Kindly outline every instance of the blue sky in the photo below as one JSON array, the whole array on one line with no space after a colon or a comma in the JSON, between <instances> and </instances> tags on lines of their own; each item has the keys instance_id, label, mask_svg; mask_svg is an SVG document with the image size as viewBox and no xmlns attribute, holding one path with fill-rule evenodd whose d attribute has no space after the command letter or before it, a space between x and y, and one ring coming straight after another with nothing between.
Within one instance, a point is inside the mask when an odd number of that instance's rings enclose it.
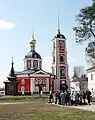
<instances>
[{"instance_id":1,"label":"blue sky","mask_svg":"<svg viewBox=\"0 0 95 120\"><path fill-rule=\"evenodd\" d=\"M33 28L35 32L35 37L37 41L36 50L38 52L39 52L43 59L43 69L48 70L46 71L51 71L51 67L52 57L51 59L52 53L52 46L51 39L56 35L57 29L57 20L58 12L59 12L61 28L61 32L66 36L67 40L68 61L69 65L69 74L71 77L73 65L74 66L81 65L86 66L85 56L84 49L84 45L77 45L74 41L74 37L72 29L76 24L75 19L76 14L78 13L81 8L87 5L91 4L92 0L14 0L16 1L10 0L0 0L0 83L2 86L2 81L8 79L5 77L7 77L10 71L11 63L11 58L14 57L14 61L15 65L14 66L16 71L19 70L23 70L24 66L23 64L23 60L24 56L28 53L30 49L29 46L29 41L31 38Z\"/></svg>"}]
</instances>

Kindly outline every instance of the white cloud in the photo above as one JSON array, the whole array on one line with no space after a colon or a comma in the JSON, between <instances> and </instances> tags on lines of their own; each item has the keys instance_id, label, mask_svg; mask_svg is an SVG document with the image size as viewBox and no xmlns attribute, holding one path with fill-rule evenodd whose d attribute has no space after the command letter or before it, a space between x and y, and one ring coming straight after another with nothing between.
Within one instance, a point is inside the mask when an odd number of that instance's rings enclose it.
<instances>
[{"instance_id":1,"label":"white cloud","mask_svg":"<svg viewBox=\"0 0 95 120\"><path fill-rule=\"evenodd\" d=\"M10 29L15 27L15 24L9 21L1 20L0 21L0 29Z\"/></svg>"}]
</instances>

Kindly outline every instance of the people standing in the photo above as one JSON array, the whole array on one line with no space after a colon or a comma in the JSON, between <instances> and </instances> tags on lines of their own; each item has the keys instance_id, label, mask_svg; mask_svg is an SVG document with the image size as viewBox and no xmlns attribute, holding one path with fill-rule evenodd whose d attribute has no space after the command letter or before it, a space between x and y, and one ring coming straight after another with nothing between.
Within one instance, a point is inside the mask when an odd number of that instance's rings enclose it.
<instances>
[{"instance_id":1,"label":"people standing","mask_svg":"<svg viewBox=\"0 0 95 120\"><path fill-rule=\"evenodd\" d=\"M82 105L82 96L81 92L79 96L80 98L80 105Z\"/></svg>"},{"instance_id":2,"label":"people standing","mask_svg":"<svg viewBox=\"0 0 95 120\"><path fill-rule=\"evenodd\" d=\"M83 100L84 106L86 104L85 99L86 101L86 94L83 90Z\"/></svg>"},{"instance_id":3,"label":"people standing","mask_svg":"<svg viewBox=\"0 0 95 120\"><path fill-rule=\"evenodd\" d=\"M73 103L73 99L74 93L71 93L70 97L70 101L71 105L75 104Z\"/></svg>"},{"instance_id":4,"label":"people standing","mask_svg":"<svg viewBox=\"0 0 95 120\"><path fill-rule=\"evenodd\" d=\"M60 106L61 102L61 97L60 96L61 92L62 91L58 92L58 103Z\"/></svg>"},{"instance_id":5,"label":"people standing","mask_svg":"<svg viewBox=\"0 0 95 120\"><path fill-rule=\"evenodd\" d=\"M62 91L60 95L61 99L61 105L65 105L65 92Z\"/></svg>"},{"instance_id":6,"label":"people standing","mask_svg":"<svg viewBox=\"0 0 95 120\"><path fill-rule=\"evenodd\" d=\"M57 90L54 94L55 100L55 104L57 104L58 94Z\"/></svg>"},{"instance_id":7,"label":"people standing","mask_svg":"<svg viewBox=\"0 0 95 120\"><path fill-rule=\"evenodd\" d=\"M53 97L52 91L49 97L49 103L52 103Z\"/></svg>"},{"instance_id":8,"label":"people standing","mask_svg":"<svg viewBox=\"0 0 95 120\"><path fill-rule=\"evenodd\" d=\"M68 92L65 91L65 104L68 105L69 96Z\"/></svg>"},{"instance_id":9,"label":"people standing","mask_svg":"<svg viewBox=\"0 0 95 120\"><path fill-rule=\"evenodd\" d=\"M75 105L76 107L79 103L79 97L77 92L75 95Z\"/></svg>"},{"instance_id":10,"label":"people standing","mask_svg":"<svg viewBox=\"0 0 95 120\"><path fill-rule=\"evenodd\" d=\"M90 106L91 98L91 93L92 92L88 91L87 96L88 103Z\"/></svg>"}]
</instances>

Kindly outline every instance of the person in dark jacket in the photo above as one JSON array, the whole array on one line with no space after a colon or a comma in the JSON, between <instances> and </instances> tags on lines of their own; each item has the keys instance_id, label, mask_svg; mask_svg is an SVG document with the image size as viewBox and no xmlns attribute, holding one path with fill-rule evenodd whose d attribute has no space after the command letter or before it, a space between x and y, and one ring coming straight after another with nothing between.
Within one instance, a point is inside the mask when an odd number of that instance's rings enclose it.
<instances>
[{"instance_id":1,"label":"person in dark jacket","mask_svg":"<svg viewBox=\"0 0 95 120\"><path fill-rule=\"evenodd\" d=\"M88 103L90 106L91 98L91 93L92 92L88 91L87 96Z\"/></svg>"},{"instance_id":2,"label":"person in dark jacket","mask_svg":"<svg viewBox=\"0 0 95 120\"><path fill-rule=\"evenodd\" d=\"M86 104L85 100L86 98L86 94L83 90L83 100L84 106Z\"/></svg>"},{"instance_id":3,"label":"person in dark jacket","mask_svg":"<svg viewBox=\"0 0 95 120\"><path fill-rule=\"evenodd\" d=\"M51 93L49 97L49 103L52 103L53 95L53 93Z\"/></svg>"},{"instance_id":4,"label":"person in dark jacket","mask_svg":"<svg viewBox=\"0 0 95 120\"><path fill-rule=\"evenodd\" d=\"M58 92L58 104L61 104L61 97L60 96L61 92L62 91Z\"/></svg>"},{"instance_id":5,"label":"person in dark jacket","mask_svg":"<svg viewBox=\"0 0 95 120\"><path fill-rule=\"evenodd\" d=\"M65 98L65 104L68 105L69 99L69 95L67 91Z\"/></svg>"}]
</instances>

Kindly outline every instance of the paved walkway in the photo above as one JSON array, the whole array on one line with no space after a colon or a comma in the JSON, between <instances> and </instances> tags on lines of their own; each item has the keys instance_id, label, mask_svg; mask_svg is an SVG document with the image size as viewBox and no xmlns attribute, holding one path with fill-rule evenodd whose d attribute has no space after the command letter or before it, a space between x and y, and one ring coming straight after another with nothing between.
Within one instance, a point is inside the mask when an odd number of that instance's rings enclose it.
<instances>
[{"instance_id":1,"label":"paved walkway","mask_svg":"<svg viewBox=\"0 0 95 120\"><path fill-rule=\"evenodd\" d=\"M62 107L73 108L86 110L95 112L95 105L89 105L75 106L70 106L58 105L57 103L57 105L53 103L51 104L57 106ZM22 104L33 103L31 102L8 102L4 103L0 103L0 105L4 105L15 104ZM45 103L48 104L50 103Z\"/></svg>"},{"instance_id":2,"label":"paved walkway","mask_svg":"<svg viewBox=\"0 0 95 120\"><path fill-rule=\"evenodd\" d=\"M4 105L15 104L22 104L33 103L31 102L8 102L4 103L0 103L0 105Z\"/></svg>"},{"instance_id":3,"label":"paved walkway","mask_svg":"<svg viewBox=\"0 0 95 120\"><path fill-rule=\"evenodd\" d=\"M62 105L58 105L56 106L62 107L73 108L80 109L84 110L91 111L95 112L95 105L88 105L76 106L66 106ZM57 105L53 103L51 103L54 105Z\"/></svg>"}]
</instances>

